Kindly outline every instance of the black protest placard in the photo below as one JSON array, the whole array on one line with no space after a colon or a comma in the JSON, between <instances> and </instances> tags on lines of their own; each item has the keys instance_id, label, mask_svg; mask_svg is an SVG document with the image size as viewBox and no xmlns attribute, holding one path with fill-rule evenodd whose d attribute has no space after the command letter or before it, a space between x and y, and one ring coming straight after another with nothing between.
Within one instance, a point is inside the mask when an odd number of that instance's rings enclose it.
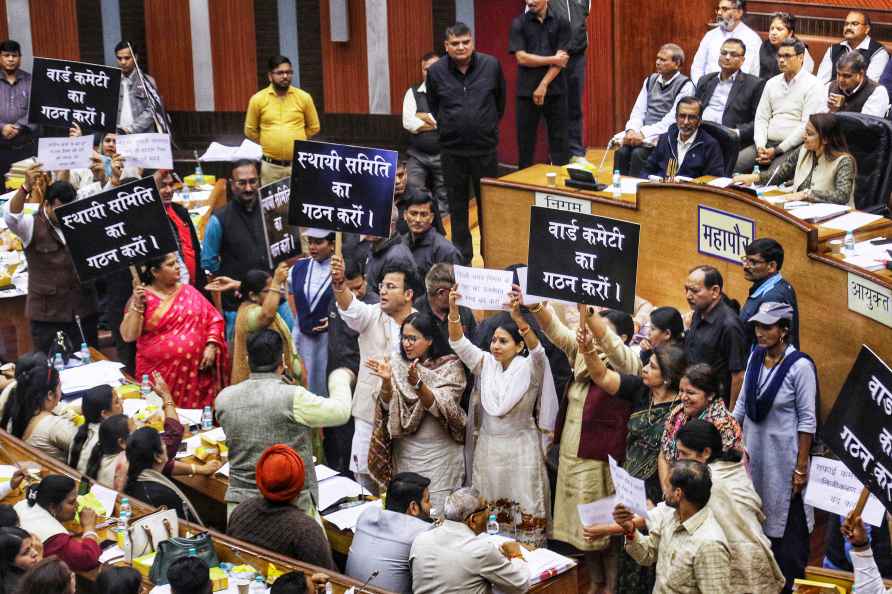
<instances>
[{"instance_id":1,"label":"black protest placard","mask_svg":"<svg viewBox=\"0 0 892 594\"><path fill-rule=\"evenodd\" d=\"M260 188L259 194L263 218L264 231L266 238L271 267L301 253L301 246L299 238L299 229L288 224L288 216L290 189L290 179L284 178Z\"/></svg>"},{"instance_id":2,"label":"black protest placard","mask_svg":"<svg viewBox=\"0 0 892 594\"><path fill-rule=\"evenodd\" d=\"M178 244L153 178L146 177L55 209L57 219L70 251L73 263L81 281L97 278L138 263L176 251Z\"/></svg>"},{"instance_id":3,"label":"black protest placard","mask_svg":"<svg viewBox=\"0 0 892 594\"><path fill-rule=\"evenodd\" d=\"M84 131L101 131L112 132L116 130L121 72L118 68L72 61L34 57L28 119L30 123L67 128L73 123L77 123Z\"/></svg>"},{"instance_id":4,"label":"black protest placard","mask_svg":"<svg viewBox=\"0 0 892 594\"><path fill-rule=\"evenodd\" d=\"M862 346L861 351L845 382L822 430L822 435L827 445L854 474L871 493L878 498L888 511L892 514L892 370L866 346Z\"/></svg>"},{"instance_id":5,"label":"black protest placard","mask_svg":"<svg viewBox=\"0 0 892 594\"><path fill-rule=\"evenodd\" d=\"M528 260L528 293L537 296L618 309L630 313L634 311L640 225L625 221L534 206L531 210L531 221Z\"/></svg>"},{"instance_id":6,"label":"black protest placard","mask_svg":"<svg viewBox=\"0 0 892 594\"><path fill-rule=\"evenodd\" d=\"M289 222L294 225L386 237L390 235L390 221L397 164L397 152L388 150L309 141L295 141L292 168L291 190L293 198L289 212Z\"/></svg>"}]
</instances>

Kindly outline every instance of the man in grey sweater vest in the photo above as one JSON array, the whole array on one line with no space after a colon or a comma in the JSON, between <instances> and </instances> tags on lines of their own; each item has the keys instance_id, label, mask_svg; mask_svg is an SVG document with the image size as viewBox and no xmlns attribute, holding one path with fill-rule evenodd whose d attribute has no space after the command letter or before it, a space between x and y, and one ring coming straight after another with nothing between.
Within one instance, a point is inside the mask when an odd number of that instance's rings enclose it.
<instances>
[{"instance_id":1,"label":"man in grey sweater vest","mask_svg":"<svg viewBox=\"0 0 892 594\"><path fill-rule=\"evenodd\" d=\"M668 131L669 127L675 123L675 106L682 96L694 95L694 86L690 79L682 74L679 70L684 63L685 56L681 47L672 43L663 45L657 53L656 64L656 73L649 75L644 81L624 130L614 135L609 144L620 148L614 153L614 170L618 170L623 175L638 177L648 158L656 145L659 136Z\"/></svg>"},{"instance_id":2,"label":"man in grey sweater vest","mask_svg":"<svg viewBox=\"0 0 892 594\"><path fill-rule=\"evenodd\" d=\"M313 517L317 517L318 490L312 452L312 428L344 425L350 418L351 396L349 390L339 389L337 382L329 384L330 398L323 398L311 393L301 386L292 384L283 377L283 339L275 330L263 329L249 336L247 343L250 372L249 379L223 389L214 401L217 418L225 433L229 449L230 479L225 498L229 514L239 502L260 494L256 485L256 464L263 452L272 444L285 444L298 453L303 461L306 472L303 490L291 503Z\"/></svg>"}]
</instances>

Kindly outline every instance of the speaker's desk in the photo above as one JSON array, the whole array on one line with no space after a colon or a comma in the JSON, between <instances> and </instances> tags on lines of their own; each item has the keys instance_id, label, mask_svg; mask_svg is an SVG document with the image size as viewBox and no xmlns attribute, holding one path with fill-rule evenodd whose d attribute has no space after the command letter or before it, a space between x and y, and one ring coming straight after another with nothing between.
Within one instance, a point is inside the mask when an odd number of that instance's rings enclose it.
<instances>
[{"instance_id":1,"label":"speaker's desk","mask_svg":"<svg viewBox=\"0 0 892 594\"><path fill-rule=\"evenodd\" d=\"M530 206L550 195L556 200L569 199L560 207L635 222L641 226L636 293L657 306L671 305L683 312L689 310L684 295L684 282L690 269L703 263L715 266L723 275L725 293L743 303L751 286L744 278L739 257L745 244L735 241L739 253L733 258L702 253L704 218L718 216L726 221L739 221L741 229L753 224L754 237L772 237L784 245L785 257L782 274L794 287L799 301L801 348L815 359L821 379L821 414L827 415L863 342L887 362L892 362L892 275L889 271L873 272L850 265L830 253L828 241L844 234L799 220L784 210L740 191L695 184L642 183L635 194L625 194L616 200L607 192L578 191L564 186L562 168L539 165L500 178L483 180L483 217L487 225L481 248L487 268L499 268L528 260ZM859 282L870 287L876 300L870 313L890 326L849 309L849 297ZM884 235L892 238L892 221L882 219L854 232L857 240ZM558 172L557 187L547 187L545 173Z\"/></svg>"}]
</instances>

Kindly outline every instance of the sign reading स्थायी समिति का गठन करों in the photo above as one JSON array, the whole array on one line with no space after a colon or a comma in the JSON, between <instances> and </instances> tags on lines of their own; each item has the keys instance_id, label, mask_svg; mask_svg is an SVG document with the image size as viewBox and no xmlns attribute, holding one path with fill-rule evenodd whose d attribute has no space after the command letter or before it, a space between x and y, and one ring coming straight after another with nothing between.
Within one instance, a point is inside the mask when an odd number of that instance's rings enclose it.
<instances>
[{"instance_id":1,"label":"sign reading \u0938\u094d\u0925\u093e\u092f\u0940 \u0938\u092e\u093f\u0924\u093f \u0915\u093e \u0917\u0920\u0928 \u0915\u0930\u094b\u0902","mask_svg":"<svg viewBox=\"0 0 892 594\"><path fill-rule=\"evenodd\" d=\"M640 226L635 223L598 216L581 214L548 208L532 206L528 258L527 288L530 294L542 297L619 309L628 313L633 312L636 285Z\"/></svg>"},{"instance_id":2,"label":"sign reading \u0938\u094d\u0925\u093e\u092f\u0940 \u0938\u092e\u093f\u0924\u093f \u0915\u093e \u0917\u0920\u0928 \u0915\u0930\u094b\u0902","mask_svg":"<svg viewBox=\"0 0 892 594\"><path fill-rule=\"evenodd\" d=\"M397 163L397 152L388 150L300 140L295 141L292 165L291 192L294 199L290 201L289 222L293 225L384 237L389 237Z\"/></svg>"},{"instance_id":3,"label":"sign reading \u0938\u094d\u0925\u093e\u092f\u0940 \u0938\u092e\u093f\u0924\u093f \u0915\u093e \u0917\u0920\u0928 \u0915\u0930\u094b\u0902","mask_svg":"<svg viewBox=\"0 0 892 594\"><path fill-rule=\"evenodd\" d=\"M821 431L826 444L891 514L892 512L892 370L867 346L863 345L860 352Z\"/></svg>"},{"instance_id":4,"label":"sign reading \u0938\u094d\u0925\u093e\u092f\u0940 \u0938\u092e\u093f\u0924\u093f \u0915\u093e \u0917\u0920\u0928 \u0915\u0930\u094b\u0902","mask_svg":"<svg viewBox=\"0 0 892 594\"><path fill-rule=\"evenodd\" d=\"M81 282L94 279L165 254L177 251L177 242L169 219L165 211L153 177L146 177L54 209L73 262Z\"/></svg>"},{"instance_id":5,"label":"sign reading \u0938\u094d\u0925\u093e\u092f\u0940 \u0938\u092e\u093f\u0924\u093f \u0915\u093e \u0917\u0920\u0928 \u0915\u0930\u094b\u0902","mask_svg":"<svg viewBox=\"0 0 892 594\"><path fill-rule=\"evenodd\" d=\"M263 225L271 267L275 267L277 264L301 253L301 245L299 237L299 228L288 224L288 216L290 192L290 178L283 178L259 188L259 198L263 215Z\"/></svg>"},{"instance_id":6,"label":"sign reading \u0938\u094d\u0925\u093e\u092f\u0940 \u0938\u092e\u093f\u0924\u093f \u0915\u093e \u0917\u0920\u0928 \u0915\u0930\u094b\u0902","mask_svg":"<svg viewBox=\"0 0 892 594\"><path fill-rule=\"evenodd\" d=\"M700 253L720 258L741 265L746 246L755 239L755 222L750 219L702 205L698 205L697 245Z\"/></svg>"},{"instance_id":7,"label":"sign reading \u0938\u094d\u0925\u093e\u092f\u0940 \u0938\u092e\u093f\u0924\u093f \u0915\u093e \u0917\u0920\u0928 \u0915\u0930\u094b\u0902","mask_svg":"<svg viewBox=\"0 0 892 594\"><path fill-rule=\"evenodd\" d=\"M85 135L91 131L116 132L121 70L113 67L72 61L35 57L33 64L28 122L68 129L72 123L77 123Z\"/></svg>"}]
</instances>

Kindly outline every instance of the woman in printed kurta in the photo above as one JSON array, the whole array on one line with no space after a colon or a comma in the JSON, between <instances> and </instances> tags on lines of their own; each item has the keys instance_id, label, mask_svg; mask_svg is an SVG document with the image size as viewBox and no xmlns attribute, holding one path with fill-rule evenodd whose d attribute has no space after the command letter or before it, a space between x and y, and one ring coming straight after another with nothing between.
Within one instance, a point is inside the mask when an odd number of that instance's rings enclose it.
<instances>
[{"instance_id":1,"label":"woman in printed kurta","mask_svg":"<svg viewBox=\"0 0 892 594\"><path fill-rule=\"evenodd\" d=\"M179 265L175 252L151 261L142 266L141 284L136 285L120 328L123 339L137 342L137 378L158 371L170 387L177 406L181 408L202 408L213 403L214 398L228 380L228 359L224 331L224 319L218 310L193 287L179 283Z\"/></svg>"},{"instance_id":2,"label":"woman in printed kurta","mask_svg":"<svg viewBox=\"0 0 892 594\"><path fill-rule=\"evenodd\" d=\"M494 333L489 352L482 351L463 335L457 302L458 295L454 288L450 294L449 332L450 345L459 357L478 379L478 388L473 395L471 421L480 413L479 430L472 421L469 430L477 430L477 441L473 451L472 484L480 493L499 522L501 532L534 547L544 547L550 520L550 494L541 437L535 417L547 362L544 349L520 313L521 298L517 293L512 295L512 322L501 325ZM527 347L530 351L528 358L520 355Z\"/></svg>"},{"instance_id":3,"label":"woman in printed kurta","mask_svg":"<svg viewBox=\"0 0 892 594\"><path fill-rule=\"evenodd\" d=\"M372 476L380 483L386 486L394 474L405 472L419 473L430 480L429 490L432 507L441 513L447 496L462 485L464 478L464 451L466 416L460 405L466 382L463 365L456 355L450 354L445 339L429 313L411 313L401 325L401 352L392 354L389 359L371 359L365 363L372 373L383 379L377 396L375 418L369 453L369 466Z\"/></svg>"}]
</instances>

